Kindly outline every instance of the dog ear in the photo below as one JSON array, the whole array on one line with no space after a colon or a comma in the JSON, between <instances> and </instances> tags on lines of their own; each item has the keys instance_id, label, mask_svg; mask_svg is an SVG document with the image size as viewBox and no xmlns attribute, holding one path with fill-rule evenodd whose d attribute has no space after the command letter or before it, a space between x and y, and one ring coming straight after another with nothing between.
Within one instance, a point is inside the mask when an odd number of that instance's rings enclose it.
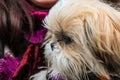
<instances>
[{"instance_id":1,"label":"dog ear","mask_svg":"<svg viewBox=\"0 0 120 80\"><path fill-rule=\"evenodd\" d=\"M120 54L118 54L119 52L120 38L119 40L120 36L120 12L119 12L116 10L110 7L106 8L103 8L106 10L101 11L101 15L100 13L98 21L99 26L98 30L99 28L98 32L101 45L100 47L103 47L103 49L112 54L119 55L120 57Z\"/></svg>"},{"instance_id":2,"label":"dog ear","mask_svg":"<svg viewBox=\"0 0 120 80\"><path fill-rule=\"evenodd\" d=\"M104 68L108 69L108 72L113 74L115 73L119 73L120 71L119 66L120 68L120 51L119 53L120 49L120 12L111 7L107 5L108 6L104 5L103 5L96 10L98 11L94 11L91 17L90 16L85 18L84 23L84 30L86 38L88 42L87 43L88 47L91 52L97 59L101 61L101 63L106 67Z\"/></svg>"},{"instance_id":3,"label":"dog ear","mask_svg":"<svg viewBox=\"0 0 120 80\"><path fill-rule=\"evenodd\" d=\"M93 46L99 48L99 50L101 50L109 53L110 54L114 54L118 55L118 54L117 54L119 50L120 41L119 37L120 39L120 12L111 7L107 5L108 6L104 5L100 5L102 6L100 7L95 11L91 13L93 14L91 16L87 16L84 21L84 26L85 26L84 28L86 37L88 41L89 44ZM120 53L119 55L120 56Z\"/></svg>"}]
</instances>

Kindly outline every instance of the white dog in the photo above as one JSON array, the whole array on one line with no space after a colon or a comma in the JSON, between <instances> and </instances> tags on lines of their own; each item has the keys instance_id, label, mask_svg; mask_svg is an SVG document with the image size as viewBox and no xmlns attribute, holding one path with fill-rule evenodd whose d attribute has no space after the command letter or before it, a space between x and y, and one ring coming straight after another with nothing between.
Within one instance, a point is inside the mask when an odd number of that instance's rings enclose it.
<instances>
[{"instance_id":1,"label":"white dog","mask_svg":"<svg viewBox=\"0 0 120 80\"><path fill-rule=\"evenodd\" d=\"M119 76L120 74L120 12L115 9L109 5L98 0L59 0L57 4L51 9L48 15L45 19L44 22L45 26L48 30L48 32L45 39L47 40L45 47L45 56L49 65L47 70L40 73L45 73L38 76L38 74L31 76L35 78L32 80L46 80L46 77L42 78L40 78L44 75L47 75L48 72L50 77L60 74L65 80L82 80L83 78L87 79L87 73L92 72L97 75L107 77L105 78L110 79L110 76L113 75Z\"/></svg>"}]
</instances>

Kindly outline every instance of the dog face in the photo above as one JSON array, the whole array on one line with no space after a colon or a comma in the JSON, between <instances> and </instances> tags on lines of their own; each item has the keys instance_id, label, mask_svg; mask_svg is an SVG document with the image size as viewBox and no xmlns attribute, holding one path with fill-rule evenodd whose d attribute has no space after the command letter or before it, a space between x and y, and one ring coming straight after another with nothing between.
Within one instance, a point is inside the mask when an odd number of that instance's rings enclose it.
<instances>
[{"instance_id":1,"label":"dog face","mask_svg":"<svg viewBox=\"0 0 120 80\"><path fill-rule=\"evenodd\" d=\"M97 75L101 75L107 77L105 78L110 78L109 75L115 74L119 74L120 72L120 44L120 13L116 10L108 5L108 4L101 2L98 0L60 0L50 11L48 15L45 19L44 22L45 25L48 30L48 32L45 39L46 40L45 53L46 57L48 60L49 65L51 69L55 70L52 74L54 75L58 73L60 73L64 78L69 79L67 80L72 79L76 80L87 76L87 73L90 71L96 74Z\"/></svg>"}]
</instances>

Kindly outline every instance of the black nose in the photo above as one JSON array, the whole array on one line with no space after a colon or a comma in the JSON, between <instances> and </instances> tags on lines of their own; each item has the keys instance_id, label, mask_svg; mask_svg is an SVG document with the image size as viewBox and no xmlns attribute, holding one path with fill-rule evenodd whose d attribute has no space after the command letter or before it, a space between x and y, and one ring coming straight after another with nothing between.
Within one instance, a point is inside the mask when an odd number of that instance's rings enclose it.
<instances>
[{"instance_id":1,"label":"black nose","mask_svg":"<svg viewBox=\"0 0 120 80\"><path fill-rule=\"evenodd\" d=\"M50 45L52 50L54 50L54 44L56 43L51 43L51 45Z\"/></svg>"}]
</instances>

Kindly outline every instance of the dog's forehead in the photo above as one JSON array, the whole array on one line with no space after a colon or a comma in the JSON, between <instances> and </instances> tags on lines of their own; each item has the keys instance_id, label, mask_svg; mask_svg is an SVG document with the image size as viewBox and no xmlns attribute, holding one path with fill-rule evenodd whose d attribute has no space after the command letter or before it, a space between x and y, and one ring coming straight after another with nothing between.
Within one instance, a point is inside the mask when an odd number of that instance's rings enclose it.
<instances>
[{"instance_id":1,"label":"dog's forehead","mask_svg":"<svg viewBox=\"0 0 120 80\"><path fill-rule=\"evenodd\" d=\"M60 30L62 29L67 30L71 29L70 30L77 28L83 27L84 23L85 18L86 19L90 20L92 18L93 20L93 16L95 19L97 14L98 15L99 12L97 12L99 8L102 9L99 7L102 7L101 4L99 5L98 6L99 2L97 3L95 2L99 0L92 0L94 1L88 0L83 0L85 1L79 0L60 0L50 11L47 17L47 20L46 21L49 26L48 28L51 28L53 30Z\"/></svg>"},{"instance_id":2,"label":"dog's forehead","mask_svg":"<svg viewBox=\"0 0 120 80\"><path fill-rule=\"evenodd\" d=\"M80 0L59 0L57 4L49 11L49 15L47 16L50 16L51 19L56 18L54 20L62 18L63 20L63 18L66 19L66 18L70 19L71 18L80 16L81 12L82 13L88 12L86 13L91 12L93 13L93 10L95 14L96 8L95 10L94 5L91 5L95 3L94 0L93 1L87 0L84 1ZM89 3L86 3L87 2Z\"/></svg>"}]
</instances>

